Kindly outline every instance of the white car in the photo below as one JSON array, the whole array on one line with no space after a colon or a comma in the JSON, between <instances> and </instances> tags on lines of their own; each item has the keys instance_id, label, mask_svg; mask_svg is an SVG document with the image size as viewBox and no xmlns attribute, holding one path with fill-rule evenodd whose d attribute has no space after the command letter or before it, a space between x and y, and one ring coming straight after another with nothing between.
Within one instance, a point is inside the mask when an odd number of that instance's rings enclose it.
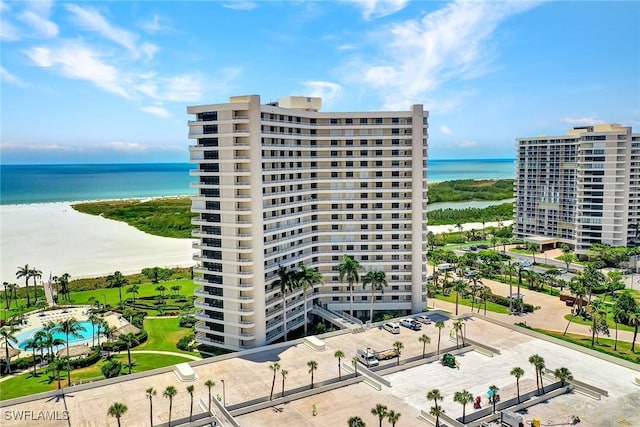
<instances>
[{"instance_id":1,"label":"white car","mask_svg":"<svg viewBox=\"0 0 640 427\"><path fill-rule=\"evenodd\" d=\"M414 330L419 330L421 329L421 325L415 320L410 318L400 319L400 325L407 328Z\"/></svg>"},{"instance_id":2,"label":"white car","mask_svg":"<svg viewBox=\"0 0 640 427\"><path fill-rule=\"evenodd\" d=\"M419 315L414 318L414 319L419 322L425 324L431 324L432 322L432 320L426 315Z\"/></svg>"},{"instance_id":3,"label":"white car","mask_svg":"<svg viewBox=\"0 0 640 427\"><path fill-rule=\"evenodd\" d=\"M400 328L398 324L391 322L387 322L383 324L382 328L393 334L399 334L400 332Z\"/></svg>"}]
</instances>

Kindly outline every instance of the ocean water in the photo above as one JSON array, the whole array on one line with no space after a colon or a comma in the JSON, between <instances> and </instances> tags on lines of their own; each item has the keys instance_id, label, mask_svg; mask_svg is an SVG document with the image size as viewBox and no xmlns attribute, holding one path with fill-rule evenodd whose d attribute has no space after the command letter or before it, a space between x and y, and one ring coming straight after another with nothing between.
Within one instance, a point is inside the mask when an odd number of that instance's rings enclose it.
<instances>
[{"instance_id":1,"label":"ocean water","mask_svg":"<svg viewBox=\"0 0 640 427\"><path fill-rule=\"evenodd\" d=\"M159 164L87 164L65 165L0 165L0 204L18 204L73 201L189 195L195 194L195 190L189 186L196 179L188 174L196 166L188 163L161 163ZM503 179L515 177L515 164L513 159L502 159L470 160L428 160L428 178L430 182L437 182L458 179Z\"/></svg>"}]
</instances>

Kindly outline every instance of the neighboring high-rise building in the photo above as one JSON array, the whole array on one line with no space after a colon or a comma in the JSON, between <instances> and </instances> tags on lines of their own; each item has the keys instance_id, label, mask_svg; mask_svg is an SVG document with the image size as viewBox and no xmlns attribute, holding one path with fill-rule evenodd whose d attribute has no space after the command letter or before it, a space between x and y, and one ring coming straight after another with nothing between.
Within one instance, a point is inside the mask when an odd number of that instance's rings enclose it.
<instances>
[{"instance_id":1,"label":"neighboring high-rise building","mask_svg":"<svg viewBox=\"0 0 640 427\"><path fill-rule=\"evenodd\" d=\"M198 142L190 147L191 161L199 166L191 174L197 177L197 195L193 197L192 210L198 216L193 221L197 264L195 271L203 276L196 278L199 314L196 329L198 342L234 350L259 346L281 339L284 334L283 300L280 288L271 287L281 266L290 270L302 264L319 270L325 283L308 290L308 309L315 305L348 312L350 307L348 283L340 283L336 267L347 253L362 264L361 276L374 269L385 271L388 285L383 294L377 293L374 309L417 313L425 308L426 246L426 224L427 114L421 105L415 105L408 111L350 112L320 112L321 98L287 97L263 106L258 95L231 97L229 103L188 107L188 113L196 116L189 123L189 137ZM303 325L303 292L297 290L287 296L286 319L288 332ZM353 309L360 313L369 311L372 292L361 283L353 289Z\"/></svg>"},{"instance_id":2,"label":"neighboring high-rise building","mask_svg":"<svg viewBox=\"0 0 640 427\"><path fill-rule=\"evenodd\" d=\"M592 243L601 243L617 246L637 245L637 225L640 220L640 135L631 133L633 129L616 124L599 124L591 126L576 127L565 136L522 138L517 139L517 174L515 187L516 199L514 232L517 237L544 245L567 244L579 255L586 255Z\"/></svg>"}]
</instances>

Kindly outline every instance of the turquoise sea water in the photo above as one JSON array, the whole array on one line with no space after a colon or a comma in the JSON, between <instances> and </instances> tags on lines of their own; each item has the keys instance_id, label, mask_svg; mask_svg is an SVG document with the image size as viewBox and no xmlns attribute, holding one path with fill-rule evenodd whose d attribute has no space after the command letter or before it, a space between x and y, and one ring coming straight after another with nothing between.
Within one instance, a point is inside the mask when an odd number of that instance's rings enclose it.
<instances>
[{"instance_id":1,"label":"turquoise sea water","mask_svg":"<svg viewBox=\"0 0 640 427\"><path fill-rule=\"evenodd\" d=\"M195 190L189 186L195 179L189 175L189 170L196 167L188 163L163 163L159 164L88 164L66 165L0 165L0 204L17 204L110 199L189 195L195 194ZM473 160L428 160L428 178L430 182L437 182L458 179L499 179L515 177L515 164L513 159L493 159Z\"/></svg>"}]
</instances>

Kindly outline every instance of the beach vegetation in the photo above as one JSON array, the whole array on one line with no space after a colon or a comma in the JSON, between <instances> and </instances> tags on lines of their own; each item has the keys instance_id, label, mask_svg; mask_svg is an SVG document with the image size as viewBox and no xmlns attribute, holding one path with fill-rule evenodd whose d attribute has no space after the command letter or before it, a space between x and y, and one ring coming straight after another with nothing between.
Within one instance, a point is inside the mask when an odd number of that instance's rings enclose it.
<instances>
[{"instance_id":1,"label":"beach vegetation","mask_svg":"<svg viewBox=\"0 0 640 427\"><path fill-rule=\"evenodd\" d=\"M468 223L495 222L506 220L511 220L513 217L513 203L504 203L483 208L475 208L455 209L451 208L430 210L428 215L429 225L451 225ZM464 236L465 232L459 232L454 236ZM477 233L480 239L483 234ZM506 236L498 235L498 237L508 237ZM431 193L428 198L431 200ZM510 227L503 228L510 230Z\"/></svg>"},{"instance_id":2,"label":"beach vegetation","mask_svg":"<svg viewBox=\"0 0 640 427\"><path fill-rule=\"evenodd\" d=\"M486 200L493 201L504 200L513 198L513 191L514 179L486 180L478 180L468 179L466 180L454 180L435 183L430 183L428 189L429 193L429 203L470 201L479 201Z\"/></svg>"}]
</instances>

